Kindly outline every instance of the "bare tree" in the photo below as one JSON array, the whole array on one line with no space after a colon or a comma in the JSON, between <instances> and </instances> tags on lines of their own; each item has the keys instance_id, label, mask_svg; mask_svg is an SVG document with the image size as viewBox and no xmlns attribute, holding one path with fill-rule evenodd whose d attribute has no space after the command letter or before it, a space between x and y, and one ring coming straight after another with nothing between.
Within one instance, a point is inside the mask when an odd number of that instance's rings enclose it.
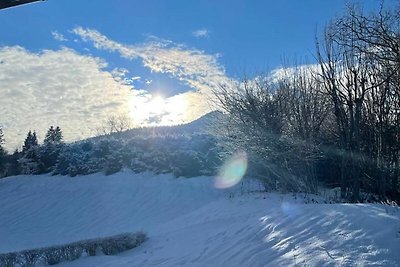
<instances>
[{"instance_id":1,"label":"bare tree","mask_svg":"<svg viewBox=\"0 0 400 267\"><path fill-rule=\"evenodd\" d=\"M363 200L362 191L377 193L383 200L389 194L391 198L399 198L400 110L400 10L385 11L381 9L377 14L364 15L360 9L350 5L347 14L331 22L326 28L322 38L316 41L317 49L318 69L311 67L286 68L280 73L280 77L260 76L254 79L244 79L235 89L223 87L215 91L219 106L227 113L225 122L217 131L226 150L231 153L238 149L247 151L251 162L250 166L261 171L255 172L270 187L278 186L291 190L315 190L318 181L322 181L327 168L332 171L331 178L340 184L342 197L355 201Z\"/></svg>"},{"instance_id":2,"label":"bare tree","mask_svg":"<svg viewBox=\"0 0 400 267\"><path fill-rule=\"evenodd\" d=\"M109 135L114 133L119 134L127 130L132 128L133 125L131 117L130 119L127 115L112 115L108 117L107 117L102 126L97 129L97 133L101 135Z\"/></svg>"},{"instance_id":3,"label":"bare tree","mask_svg":"<svg viewBox=\"0 0 400 267\"><path fill-rule=\"evenodd\" d=\"M339 140L341 151L341 176L342 192L344 197L348 189L352 199L357 202L360 198L359 193L361 186L366 187L373 176L380 195L384 197L386 190L386 176L385 172L389 151L383 151L389 147L385 136L388 129L392 128L391 121L395 121L398 114L393 114L393 109L398 101L395 88L399 82L393 78L399 75L399 32L390 24L395 22L397 15L382 11L376 15L365 16L360 10L352 5L346 15L332 22L326 29L322 42L317 42L317 57L319 61L320 70L317 74L332 102L338 130L340 134ZM374 169L368 171L366 167L372 164Z\"/></svg>"},{"instance_id":4,"label":"bare tree","mask_svg":"<svg viewBox=\"0 0 400 267\"><path fill-rule=\"evenodd\" d=\"M216 97L227 115L225 123L219 126L218 131L222 144L227 151L232 153L239 149L247 152L250 163L250 171L252 175L260 178L268 188L298 191L316 192L317 188L317 182L315 174L315 163L320 154L318 146L314 140L326 116L325 111L318 114L315 113L326 109L320 107L321 95L314 91L305 92L307 85L312 77L304 77L305 73L299 72L294 76L289 77L285 76L272 83L268 75L259 76L251 80L245 79L235 89L223 87L215 92ZM297 87L303 84L303 88Z\"/></svg>"}]
</instances>

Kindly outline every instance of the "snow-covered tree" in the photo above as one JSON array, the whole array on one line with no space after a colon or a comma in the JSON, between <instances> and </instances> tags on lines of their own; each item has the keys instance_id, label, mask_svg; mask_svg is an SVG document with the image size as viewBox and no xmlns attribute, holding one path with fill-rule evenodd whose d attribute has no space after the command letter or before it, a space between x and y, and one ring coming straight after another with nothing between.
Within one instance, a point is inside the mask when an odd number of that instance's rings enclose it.
<instances>
[{"instance_id":1,"label":"snow-covered tree","mask_svg":"<svg viewBox=\"0 0 400 267\"><path fill-rule=\"evenodd\" d=\"M32 131L29 131L26 138L24 142L23 149L24 152L28 150L33 147L38 145L38 142L35 130L32 134Z\"/></svg>"},{"instance_id":2,"label":"snow-covered tree","mask_svg":"<svg viewBox=\"0 0 400 267\"><path fill-rule=\"evenodd\" d=\"M45 172L45 168L40 158L40 147L37 145L35 145L24 151L23 151L22 155L18 160L18 162L21 168L21 172L24 174L38 174L43 173Z\"/></svg>"},{"instance_id":3,"label":"snow-covered tree","mask_svg":"<svg viewBox=\"0 0 400 267\"><path fill-rule=\"evenodd\" d=\"M44 140L45 145L47 143L61 143L63 138L62 132L59 126L58 125L55 129L52 125L47 132Z\"/></svg>"}]
</instances>

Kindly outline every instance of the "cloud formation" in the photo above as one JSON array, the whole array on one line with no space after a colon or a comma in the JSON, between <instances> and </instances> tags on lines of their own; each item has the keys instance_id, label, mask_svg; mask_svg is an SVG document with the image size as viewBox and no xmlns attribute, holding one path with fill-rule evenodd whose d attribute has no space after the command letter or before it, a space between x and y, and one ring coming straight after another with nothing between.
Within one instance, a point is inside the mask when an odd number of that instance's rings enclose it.
<instances>
[{"instance_id":1,"label":"cloud formation","mask_svg":"<svg viewBox=\"0 0 400 267\"><path fill-rule=\"evenodd\" d=\"M45 50L39 53L33 53L19 46L0 48L0 109L0 122L3 126L6 139L6 147L10 150L20 147L29 130L36 130L40 139L43 139L45 133L50 125L59 125L62 129L66 140L75 140L94 135L96 130L110 114L129 114L134 109L128 105L136 92L131 92L131 87L122 80L118 80L112 73L102 70L108 65L105 61L98 58L80 55L72 49L64 48L56 51L50 50Z\"/></svg>"},{"instance_id":2,"label":"cloud formation","mask_svg":"<svg viewBox=\"0 0 400 267\"><path fill-rule=\"evenodd\" d=\"M209 31L207 29L203 28L204 29L200 29L192 32L192 35L197 38L205 38L209 37Z\"/></svg>"},{"instance_id":3,"label":"cloud formation","mask_svg":"<svg viewBox=\"0 0 400 267\"><path fill-rule=\"evenodd\" d=\"M131 60L141 60L144 66L156 73L164 73L188 86L188 91L165 99L163 104L156 113L148 109L152 106L151 102L152 95L147 95L147 101L141 101L134 100L135 114L135 118L142 122L142 124L159 124L164 125L189 122L214 109L212 102L213 95L213 91L218 89L222 86L232 88L235 82L225 74L225 70L218 62L218 55L211 55L197 49L189 48L184 45L152 36L147 42L140 44L128 45L119 43L110 39L96 30L77 27L71 31L78 36L84 41L93 43L94 47L100 50L119 53L121 57ZM152 80L146 80L149 84ZM201 35L206 33L200 32ZM142 112L146 110L149 112Z\"/></svg>"},{"instance_id":4,"label":"cloud formation","mask_svg":"<svg viewBox=\"0 0 400 267\"><path fill-rule=\"evenodd\" d=\"M189 48L181 44L177 44L171 41L152 37L151 40L143 44L135 45L126 45L111 40L96 30L77 27L72 32L81 37L84 41L91 42L98 49L119 53L123 57L129 59L141 59L144 66L157 73L167 73L172 77L183 82L195 90L200 91L204 94L209 93L220 86L231 85L232 81L226 76L224 68L218 62L218 55L210 55L196 49Z\"/></svg>"},{"instance_id":5,"label":"cloud formation","mask_svg":"<svg viewBox=\"0 0 400 267\"><path fill-rule=\"evenodd\" d=\"M57 31L52 31L51 33L54 39L61 42L65 42L69 40L68 39L64 37L65 36Z\"/></svg>"}]
</instances>

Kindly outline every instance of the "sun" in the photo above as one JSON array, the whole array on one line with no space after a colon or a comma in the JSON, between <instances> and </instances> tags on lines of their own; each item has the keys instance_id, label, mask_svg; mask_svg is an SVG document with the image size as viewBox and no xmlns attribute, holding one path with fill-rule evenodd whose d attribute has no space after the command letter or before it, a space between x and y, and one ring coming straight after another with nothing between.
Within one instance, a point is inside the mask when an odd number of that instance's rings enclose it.
<instances>
[{"instance_id":1,"label":"sun","mask_svg":"<svg viewBox=\"0 0 400 267\"><path fill-rule=\"evenodd\" d=\"M132 108L131 111L131 115L133 119L138 126L146 126L151 125L155 126L160 125L173 125L180 124L186 122L187 113L188 105L186 98L182 95L177 95L170 97L165 98L160 94L149 95L145 97L136 96L131 99L130 104Z\"/></svg>"},{"instance_id":2,"label":"sun","mask_svg":"<svg viewBox=\"0 0 400 267\"><path fill-rule=\"evenodd\" d=\"M175 121L175 124L179 123L183 123L182 122L186 116L188 111L188 102L185 96L183 95L177 95L166 99L165 104L166 108L169 112L169 114L172 120Z\"/></svg>"},{"instance_id":3,"label":"sun","mask_svg":"<svg viewBox=\"0 0 400 267\"><path fill-rule=\"evenodd\" d=\"M160 95L154 95L150 100L147 105L150 112L155 113L161 114L164 112L165 106L165 99Z\"/></svg>"}]
</instances>

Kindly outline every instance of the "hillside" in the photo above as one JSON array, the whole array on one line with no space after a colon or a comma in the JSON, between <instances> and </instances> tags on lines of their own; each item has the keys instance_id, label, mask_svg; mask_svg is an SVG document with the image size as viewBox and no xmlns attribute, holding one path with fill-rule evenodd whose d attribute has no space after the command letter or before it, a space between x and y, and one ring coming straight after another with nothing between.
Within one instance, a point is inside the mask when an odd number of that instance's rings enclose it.
<instances>
[{"instance_id":1,"label":"hillside","mask_svg":"<svg viewBox=\"0 0 400 267\"><path fill-rule=\"evenodd\" d=\"M224 190L214 189L212 177L199 177L190 179L176 178L169 174L155 175L148 173L134 174L128 170L108 176L100 174L72 177L43 175L10 177L0 180L0 237L4 242L0 242L0 252L5 252L64 243L79 240L141 230L147 232L149 240L139 248L114 256L84 257L74 262L64 263L58 266L400 266L400 212L398 208L379 204L322 204L322 199L309 196L281 195L273 193L259 193L259 184L250 180L233 188Z\"/></svg>"},{"instance_id":2,"label":"hillside","mask_svg":"<svg viewBox=\"0 0 400 267\"><path fill-rule=\"evenodd\" d=\"M115 136L122 137L127 139L138 136L161 135L182 135L205 134L209 133L210 126L215 126L218 122L224 115L219 111L213 111L206 114L191 122L185 124L166 126L143 127L139 128L135 128L127 130L121 133L114 133L110 136ZM94 139L102 137L100 136L98 137L94 137Z\"/></svg>"}]
</instances>

